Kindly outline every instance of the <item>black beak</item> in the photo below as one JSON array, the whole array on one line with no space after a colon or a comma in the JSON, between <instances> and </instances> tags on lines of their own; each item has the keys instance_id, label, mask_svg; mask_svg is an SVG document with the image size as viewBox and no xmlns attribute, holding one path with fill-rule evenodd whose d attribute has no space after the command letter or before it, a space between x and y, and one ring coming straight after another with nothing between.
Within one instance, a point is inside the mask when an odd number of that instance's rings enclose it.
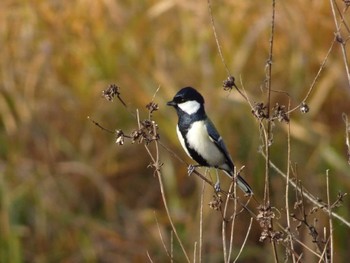
<instances>
[{"instance_id":1,"label":"black beak","mask_svg":"<svg viewBox=\"0 0 350 263\"><path fill-rule=\"evenodd\" d=\"M167 102L167 105L170 106L176 106L177 105L176 102L172 101Z\"/></svg>"}]
</instances>

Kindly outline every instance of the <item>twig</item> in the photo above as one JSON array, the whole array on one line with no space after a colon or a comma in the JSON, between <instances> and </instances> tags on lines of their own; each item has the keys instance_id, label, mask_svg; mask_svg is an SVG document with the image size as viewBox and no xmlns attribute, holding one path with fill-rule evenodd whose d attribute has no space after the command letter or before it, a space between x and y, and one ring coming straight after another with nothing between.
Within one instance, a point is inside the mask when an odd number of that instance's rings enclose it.
<instances>
[{"instance_id":1,"label":"twig","mask_svg":"<svg viewBox=\"0 0 350 263\"><path fill-rule=\"evenodd\" d=\"M88 121L89 120L98 127L103 130L109 133L112 133L113 135L114 131L112 131L108 129L107 129L102 126L97 122L90 118L92 117L88 116L87 117Z\"/></svg>"},{"instance_id":2,"label":"twig","mask_svg":"<svg viewBox=\"0 0 350 263\"><path fill-rule=\"evenodd\" d=\"M196 263L197 251L197 241L195 241L194 244L193 259L193 263Z\"/></svg>"},{"instance_id":3,"label":"twig","mask_svg":"<svg viewBox=\"0 0 350 263\"><path fill-rule=\"evenodd\" d=\"M319 263L323 261L326 261L324 262L329 263L327 255L327 249L329 241L329 237L326 242L322 252L321 254L321 258L319 259ZM324 235L326 238L326 229L324 229Z\"/></svg>"},{"instance_id":4,"label":"twig","mask_svg":"<svg viewBox=\"0 0 350 263\"><path fill-rule=\"evenodd\" d=\"M202 187L200 203L200 223L199 228L200 226L199 233L199 246L198 259L199 263L203 262L202 261L202 257L203 239L203 215L204 199L205 185L205 181L202 182Z\"/></svg>"},{"instance_id":5,"label":"twig","mask_svg":"<svg viewBox=\"0 0 350 263\"><path fill-rule=\"evenodd\" d=\"M227 262L230 262L231 257L233 248L233 237L235 225L235 221L237 214L237 185L236 180L233 180L231 183L230 189L229 191L230 193L233 185L233 187L234 205L231 225L230 238L229 252L228 255ZM234 178L237 178L236 166L234 169ZM230 196L226 197L229 198L229 197Z\"/></svg>"},{"instance_id":6,"label":"twig","mask_svg":"<svg viewBox=\"0 0 350 263\"><path fill-rule=\"evenodd\" d=\"M272 10L270 39L269 42L269 56L268 58L266 67L267 67L266 79L267 97L267 115L269 119L270 117L271 105L271 84L272 72L273 50L274 39L275 17L275 0L272 0ZM269 171L270 167L269 166L270 152L269 150L270 146L269 139L270 141L271 129L271 120L268 119L267 124L267 138L265 138L265 148L266 156L267 156L265 164L266 164L265 169L265 179L264 198L265 206L267 207L268 206L270 201L269 184Z\"/></svg>"},{"instance_id":7,"label":"twig","mask_svg":"<svg viewBox=\"0 0 350 263\"><path fill-rule=\"evenodd\" d=\"M334 0L330 0L330 2L332 13L336 28L336 35L337 39L340 44L342 52L344 64L348 80L349 86L350 88L350 72L348 63L346 47L345 46L345 42L342 37L340 33L340 26L337 20L337 17L335 12L335 8L336 2L335 4ZM341 19L341 24L343 21L343 16Z\"/></svg>"},{"instance_id":8,"label":"twig","mask_svg":"<svg viewBox=\"0 0 350 263\"><path fill-rule=\"evenodd\" d=\"M157 219L156 213L154 210L154 216L155 218L158 231L161 241L161 242L163 246L165 251L169 258L171 258L171 256L168 250L164 241L163 236L160 229L158 220Z\"/></svg>"},{"instance_id":9,"label":"twig","mask_svg":"<svg viewBox=\"0 0 350 263\"><path fill-rule=\"evenodd\" d=\"M291 226L290 222L289 197L289 183L288 183L290 179L290 167L291 149L290 126L290 122L288 122L287 143L287 164L286 183L285 196L286 216L288 230L288 234L289 244L292 251L294 251L294 248L292 238L290 231ZM292 257L293 263L297 262L295 256L292 252ZM290 99L289 98L288 106L288 110L289 112L291 101L290 103Z\"/></svg>"},{"instance_id":10,"label":"twig","mask_svg":"<svg viewBox=\"0 0 350 263\"><path fill-rule=\"evenodd\" d=\"M328 51L320 66L320 67L307 93L301 103L289 111L288 113L294 112L297 109L304 105L306 101L309 97L315 86L323 70L324 69L329 56L336 42L336 38L335 36Z\"/></svg>"},{"instance_id":11,"label":"twig","mask_svg":"<svg viewBox=\"0 0 350 263\"><path fill-rule=\"evenodd\" d=\"M291 184L295 189L297 191L300 193L311 202L315 205L320 208L324 211L328 213L329 212L324 203L320 203L317 199L308 192L302 191L301 189L294 181L290 180L289 179L289 184ZM331 212L332 216L337 219L345 225L350 228L350 222L336 213L332 211ZM279 174L285 178L288 176L283 172L271 161L270 162L270 166ZM266 159L265 155L261 151L262 156Z\"/></svg>"},{"instance_id":12,"label":"twig","mask_svg":"<svg viewBox=\"0 0 350 263\"><path fill-rule=\"evenodd\" d=\"M149 256L149 251L146 251L147 256L149 260L149 261L153 263L153 261L150 255Z\"/></svg>"},{"instance_id":13,"label":"twig","mask_svg":"<svg viewBox=\"0 0 350 263\"><path fill-rule=\"evenodd\" d=\"M227 210L228 204L230 197L231 196L227 195L225 202L223 213L222 228L222 238L223 248L224 262L226 263L228 259L227 251L226 236L226 225L227 225L229 221L227 219L226 221ZM229 193L231 193L232 188L234 181L234 180L230 183Z\"/></svg>"},{"instance_id":14,"label":"twig","mask_svg":"<svg viewBox=\"0 0 350 263\"><path fill-rule=\"evenodd\" d=\"M333 228L332 213L332 209L330 201L329 184L329 171L327 168L326 173L326 180L327 196L327 200L328 208L327 206L329 217L329 237L330 259L330 263L333 263L333 259L334 253L333 248ZM327 246L328 245L324 246L327 247Z\"/></svg>"},{"instance_id":15,"label":"twig","mask_svg":"<svg viewBox=\"0 0 350 263\"><path fill-rule=\"evenodd\" d=\"M229 71L228 67L223 56L220 43L219 42L217 34L215 25L214 20L212 13L211 3L210 0L207 0L208 5L209 13L210 18L213 31L214 35L214 36L218 50L219 54L226 71L228 76L232 76L231 75Z\"/></svg>"},{"instance_id":16,"label":"twig","mask_svg":"<svg viewBox=\"0 0 350 263\"><path fill-rule=\"evenodd\" d=\"M251 217L249 227L248 227L246 235L241 247L238 253L238 254L233 262L237 262L237 261L239 258L242 252L248 238L249 234L250 233L253 220L253 217Z\"/></svg>"},{"instance_id":17,"label":"twig","mask_svg":"<svg viewBox=\"0 0 350 263\"><path fill-rule=\"evenodd\" d=\"M174 244L173 240L174 242L173 233L175 232L171 231L171 236L170 234L171 242L171 263L175 262L174 261L173 258L174 260Z\"/></svg>"},{"instance_id":18,"label":"twig","mask_svg":"<svg viewBox=\"0 0 350 263\"><path fill-rule=\"evenodd\" d=\"M160 187L161 194L163 202L167 215L173 231L179 243L182 250L187 261L188 262L190 262L190 260L185 249L183 244L178 234L174 224L172 220L165 196L164 186L162 181L162 177L160 171L159 162L158 157L159 159L159 152L158 145L157 141L155 141L156 153L156 161L149 149L147 145L144 145L151 159L155 166L155 170L157 175Z\"/></svg>"},{"instance_id":19,"label":"twig","mask_svg":"<svg viewBox=\"0 0 350 263\"><path fill-rule=\"evenodd\" d=\"M349 123L347 115L344 113L342 113L342 117L345 124L345 143L347 150L347 157L348 163L350 166L350 137L349 139L350 135L350 123Z\"/></svg>"}]
</instances>

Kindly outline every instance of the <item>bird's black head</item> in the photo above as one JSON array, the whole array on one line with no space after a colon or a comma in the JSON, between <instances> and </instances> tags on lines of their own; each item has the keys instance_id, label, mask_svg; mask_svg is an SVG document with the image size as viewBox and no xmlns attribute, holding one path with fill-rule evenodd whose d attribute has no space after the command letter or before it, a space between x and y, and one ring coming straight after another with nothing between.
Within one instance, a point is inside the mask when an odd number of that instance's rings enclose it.
<instances>
[{"instance_id":1,"label":"bird's black head","mask_svg":"<svg viewBox=\"0 0 350 263\"><path fill-rule=\"evenodd\" d=\"M192 114L197 112L199 108L200 109L203 109L204 99L200 93L195 89L191 87L186 87L182 89L174 96L173 100L168 102L167 105L175 107L177 110L180 109L184 112L188 114Z\"/></svg>"}]
</instances>

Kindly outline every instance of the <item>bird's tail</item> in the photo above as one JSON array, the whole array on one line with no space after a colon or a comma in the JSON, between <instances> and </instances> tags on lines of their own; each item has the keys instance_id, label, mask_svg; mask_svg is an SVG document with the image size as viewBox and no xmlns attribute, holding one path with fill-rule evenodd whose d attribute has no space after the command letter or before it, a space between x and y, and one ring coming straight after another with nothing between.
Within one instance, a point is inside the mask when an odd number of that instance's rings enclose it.
<instances>
[{"instance_id":1,"label":"bird's tail","mask_svg":"<svg viewBox=\"0 0 350 263\"><path fill-rule=\"evenodd\" d=\"M242 191L247 195L253 195L253 192L249 184L239 175L237 175L237 184ZM225 170L224 171L229 177L233 178L234 175L233 172L229 172Z\"/></svg>"}]
</instances>

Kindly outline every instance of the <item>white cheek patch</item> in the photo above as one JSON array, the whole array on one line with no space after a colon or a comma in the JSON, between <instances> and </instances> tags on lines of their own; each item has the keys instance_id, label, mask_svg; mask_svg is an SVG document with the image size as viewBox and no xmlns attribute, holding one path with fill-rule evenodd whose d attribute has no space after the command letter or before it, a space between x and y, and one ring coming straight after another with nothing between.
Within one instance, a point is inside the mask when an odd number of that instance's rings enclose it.
<instances>
[{"instance_id":1,"label":"white cheek patch","mask_svg":"<svg viewBox=\"0 0 350 263\"><path fill-rule=\"evenodd\" d=\"M181 110L190 115L195 113L199 110L200 106L200 103L196 102L198 101L190 100L192 101L188 101L178 104L178 106Z\"/></svg>"}]
</instances>

